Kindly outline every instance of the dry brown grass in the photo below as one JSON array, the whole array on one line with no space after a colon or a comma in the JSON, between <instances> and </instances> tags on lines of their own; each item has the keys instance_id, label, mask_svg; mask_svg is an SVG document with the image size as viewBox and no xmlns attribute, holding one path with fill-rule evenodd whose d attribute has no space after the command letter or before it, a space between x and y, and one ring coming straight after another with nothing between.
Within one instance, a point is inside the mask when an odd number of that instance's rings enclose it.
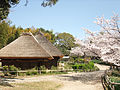
<instances>
[{"instance_id":1,"label":"dry brown grass","mask_svg":"<svg viewBox=\"0 0 120 90\"><path fill-rule=\"evenodd\" d=\"M12 85L12 87L8 86L0 86L0 90L56 90L62 86L62 84L61 83L57 83L52 81L43 81L39 82L35 82L23 83L16 83L12 84L14 83L10 84Z\"/></svg>"}]
</instances>

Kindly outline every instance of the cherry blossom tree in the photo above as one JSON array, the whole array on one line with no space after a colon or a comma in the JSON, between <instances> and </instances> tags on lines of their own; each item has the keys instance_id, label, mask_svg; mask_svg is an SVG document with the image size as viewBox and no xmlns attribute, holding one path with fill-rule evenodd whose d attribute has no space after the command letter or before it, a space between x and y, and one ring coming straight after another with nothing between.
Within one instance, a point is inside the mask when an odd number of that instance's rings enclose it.
<instances>
[{"instance_id":1,"label":"cherry blossom tree","mask_svg":"<svg viewBox=\"0 0 120 90\"><path fill-rule=\"evenodd\" d=\"M78 39L74 39L76 40L75 43L76 44L80 46L73 48L72 48L71 52L70 50L71 55L84 56L84 57L89 56L91 56L98 57L98 53L96 53L97 50L97 52L99 51L94 48L95 49L91 49L87 46L85 45L88 45L88 40L84 41Z\"/></svg>"},{"instance_id":2,"label":"cherry blossom tree","mask_svg":"<svg viewBox=\"0 0 120 90\"><path fill-rule=\"evenodd\" d=\"M88 49L88 50L93 52L97 54L103 61L111 63L117 66L120 66L120 30L119 26L120 18L118 15L115 15L109 19L105 19L104 17L100 17L96 18L98 20L95 23L101 27L101 29L99 33L95 33L90 31L91 30L85 29L84 30L89 34L89 38L88 36L87 41L88 42L84 43L84 47ZM81 49L76 48L77 49L76 51ZM81 42L78 43L81 45Z\"/></svg>"},{"instance_id":3,"label":"cherry blossom tree","mask_svg":"<svg viewBox=\"0 0 120 90\"><path fill-rule=\"evenodd\" d=\"M78 45L80 45L71 49L70 53L78 56L83 56L84 54L83 48L85 48L84 45L84 43L80 40L76 38L75 37L75 42L74 43Z\"/></svg>"},{"instance_id":4,"label":"cherry blossom tree","mask_svg":"<svg viewBox=\"0 0 120 90\"><path fill-rule=\"evenodd\" d=\"M97 21L95 23L101 27L101 31L99 33L95 33L88 31L90 30L84 29L90 36L88 39L89 39L89 43L85 46L87 47L91 50L93 49L97 49L101 52L97 54L101 57L101 59L104 61L112 63L118 66L120 66L120 34L119 23L120 17L117 15L113 15L115 16L111 17L111 19L106 19L103 17L97 18Z\"/></svg>"}]
</instances>

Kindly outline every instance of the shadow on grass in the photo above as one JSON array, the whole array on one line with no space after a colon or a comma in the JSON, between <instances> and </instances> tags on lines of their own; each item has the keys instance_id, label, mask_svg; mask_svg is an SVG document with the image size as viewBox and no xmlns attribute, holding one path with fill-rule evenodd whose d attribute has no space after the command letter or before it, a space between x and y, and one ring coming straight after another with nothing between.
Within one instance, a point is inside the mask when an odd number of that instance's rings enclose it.
<instances>
[{"instance_id":1,"label":"shadow on grass","mask_svg":"<svg viewBox=\"0 0 120 90\"><path fill-rule=\"evenodd\" d=\"M14 77L16 76L0 76L0 86L5 86L14 87L9 83L11 82L15 82L17 80L23 80L25 79L21 79Z\"/></svg>"},{"instance_id":2,"label":"shadow on grass","mask_svg":"<svg viewBox=\"0 0 120 90\"><path fill-rule=\"evenodd\" d=\"M90 84L88 83L93 84L94 84L98 82L101 82L101 75L105 72L103 71L96 71L94 72L84 72L79 74L73 75L63 75L59 76L61 79L69 81L79 81L83 83Z\"/></svg>"},{"instance_id":3,"label":"shadow on grass","mask_svg":"<svg viewBox=\"0 0 120 90\"><path fill-rule=\"evenodd\" d=\"M0 86L4 86L15 87L13 86L7 82L3 81L5 80L0 79Z\"/></svg>"}]
</instances>

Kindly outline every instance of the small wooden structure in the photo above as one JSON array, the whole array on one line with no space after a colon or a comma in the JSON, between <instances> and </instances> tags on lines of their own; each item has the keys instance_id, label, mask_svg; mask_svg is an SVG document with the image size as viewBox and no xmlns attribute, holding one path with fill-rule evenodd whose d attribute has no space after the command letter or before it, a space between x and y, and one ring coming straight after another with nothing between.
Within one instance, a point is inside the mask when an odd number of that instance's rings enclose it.
<instances>
[{"instance_id":1,"label":"small wooden structure","mask_svg":"<svg viewBox=\"0 0 120 90\"><path fill-rule=\"evenodd\" d=\"M41 65L45 65L48 69L52 67L50 66L57 66L57 61L62 57L63 57L62 53L54 46L47 40L41 32L38 32L34 37L32 33L24 33L18 38L14 41L9 44L0 50L0 59L1 59L0 61L2 62L2 66L6 65L10 66L8 65L13 65L22 69L30 69L36 67L34 66L40 67Z\"/></svg>"}]
</instances>

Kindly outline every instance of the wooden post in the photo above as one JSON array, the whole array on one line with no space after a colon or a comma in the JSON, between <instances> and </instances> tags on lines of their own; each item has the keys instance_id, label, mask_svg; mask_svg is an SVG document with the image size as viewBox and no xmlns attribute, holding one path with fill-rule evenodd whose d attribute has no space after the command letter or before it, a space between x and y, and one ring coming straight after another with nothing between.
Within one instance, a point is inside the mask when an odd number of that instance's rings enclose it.
<instances>
[{"instance_id":1,"label":"wooden post","mask_svg":"<svg viewBox=\"0 0 120 90\"><path fill-rule=\"evenodd\" d=\"M112 70L113 69L112 64L111 62L110 64L110 70Z\"/></svg>"},{"instance_id":2,"label":"wooden post","mask_svg":"<svg viewBox=\"0 0 120 90\"><path fill-rule=\"evenodd\" d=\"M18 71L15 72L17 73L16 76L18 76Z\"/></svg>"},{"instance_id":3,"label":"wooden post","mask_svg":"<svg viewBox=\"0 0 120 90\"><path fill-rule=\"evenodd\" d=\"M41 70L39 66L38 69L38 73L41 74Z\"/></svg>"}]
</instances>

